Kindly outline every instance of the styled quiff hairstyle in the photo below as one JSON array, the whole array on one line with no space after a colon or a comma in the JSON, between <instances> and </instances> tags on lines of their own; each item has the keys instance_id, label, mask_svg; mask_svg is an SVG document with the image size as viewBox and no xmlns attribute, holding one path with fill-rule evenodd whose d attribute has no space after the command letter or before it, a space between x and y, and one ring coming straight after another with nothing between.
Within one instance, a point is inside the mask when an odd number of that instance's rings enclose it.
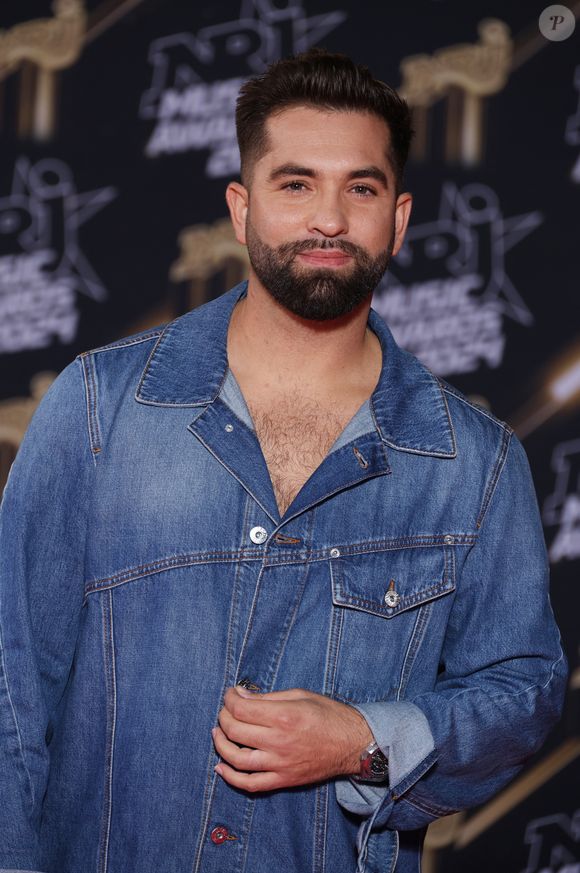
<instances>
[{"instance_id":1,"label":"styled quiff hairstyle","mask_svg":"<svg viewBox=\"0 0 580 873\"><path fill-rule=\"evenodd\" d=\"M369 112L381 118L386 124L390 133L389 159L395 174L398 194L402 189L404 167L408 156L412 133L410 111L405 101L388 85L374 78L366 66L356 65L347 55L330 53L322 49L312 49L306 52L272 63L264 73L248 80L241 87L236 106L236 128L241 160L241 179L247 187L251 179L253 165L269 150L266 123L269 118L293 106L318 107L325 110L339 110Z\"/></svg>"}]
</instances>

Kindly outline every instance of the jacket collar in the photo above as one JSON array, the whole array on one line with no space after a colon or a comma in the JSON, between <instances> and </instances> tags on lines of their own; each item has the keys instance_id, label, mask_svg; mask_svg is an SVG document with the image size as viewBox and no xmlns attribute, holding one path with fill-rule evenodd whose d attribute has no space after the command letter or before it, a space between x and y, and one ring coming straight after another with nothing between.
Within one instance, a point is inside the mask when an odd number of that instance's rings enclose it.
<instances>
[{"instance_id":1,"label":"jacket collar","mask_svg":"<svg viewBox=\"0 0 580 873\"><path fill-rule=\"evenodd\" d=\"M167 325L154 346L142 375L136 394L136 400L143 404L173 407L194 407L207 406L217 398L227 373L227 333L231 314L237 302L246 292L247 282L242 282L224 295L184 315ZM419 454L447 458L456 457L455 437L447 403L439 381L416 358L399 347L382 318L372 308L369 314L369 326L379 338L383 353L383 363L380 378L371 398L371 402L377 430L384 443L396 449Z\"/></svg>"}]
</instances>

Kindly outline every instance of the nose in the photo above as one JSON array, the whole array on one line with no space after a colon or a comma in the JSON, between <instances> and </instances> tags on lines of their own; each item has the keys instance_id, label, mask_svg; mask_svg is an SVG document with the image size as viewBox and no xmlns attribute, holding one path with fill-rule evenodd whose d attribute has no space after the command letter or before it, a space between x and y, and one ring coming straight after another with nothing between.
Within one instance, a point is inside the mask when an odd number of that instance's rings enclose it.
<instances>
[{"instance_id":1,"label":"nose","mask_svg":"<svg viewBox=\"0 0 580 873\"><path fill-rule=\"evenodd\" d=\"M344 206L338 194L327 192L329 193L319 193L312 204L312 209L308 219L308 228L309 232L331 238L347 233L348 229L348 221Z\"/></svg>"}]
</instances>

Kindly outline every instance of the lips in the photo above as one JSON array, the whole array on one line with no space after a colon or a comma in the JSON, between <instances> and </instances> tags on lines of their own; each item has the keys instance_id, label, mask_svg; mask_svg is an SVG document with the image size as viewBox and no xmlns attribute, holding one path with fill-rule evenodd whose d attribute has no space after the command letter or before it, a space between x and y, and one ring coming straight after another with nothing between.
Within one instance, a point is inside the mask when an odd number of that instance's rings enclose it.
<instances>
[{"instance_id":1,"label":"lips","mask_svg":"<svg viewBox=\"0 0 580 873\"><path fill-rule=\"evenodd\" d=\"M299 257L305 262L314 266L324 266L328 267L345 265L351 261L352 257L338 250L316 250L299 253Z\"/></svg>"}]
</instances>

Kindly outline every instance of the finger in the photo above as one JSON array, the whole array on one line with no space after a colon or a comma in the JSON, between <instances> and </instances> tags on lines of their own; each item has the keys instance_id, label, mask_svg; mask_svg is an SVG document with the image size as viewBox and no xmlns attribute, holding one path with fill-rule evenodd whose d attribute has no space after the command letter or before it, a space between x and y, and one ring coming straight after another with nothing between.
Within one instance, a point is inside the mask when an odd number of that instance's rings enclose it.
<instances>
[{"instance_id":1,"label":"finger","mask_svg":"<svg viewBox=\"0 0 580 873\"><path fill-rule=\"evenodd\" d=\"M268 770L267 754L259 750L244 747L240 748L237 744L231 742L220 728L214 728L212 734L216 750L222 759L237 770L249 772Z\"/></svg>"},{"instance_id":2,"label":"finger","mask_svg":"<svg viewBox=\"0 0 580 873\"><path fill-rule=\"evenodd\" d=\"M308 698L315 696L312 692L299 688L291 688L272 692L268 692L260 695L260 700L271 701L282 701L286 700L290 701Z\"/></svg>"},{"instance_id":3,"label":"finger","mask_svg":"<svg viewBox=\"0 0 580 873\"><path fill-rule=\"evenodd\" d=\"M240 721L233 716L231 712L224 707L220 712L218 716L218 722L220 727L229 740L243 746L259 749L265 749L269 748L271 739L270 734L272 729Z\"/></svg>"},{"instance_id":4,"label":"finger","mask_svg":"<svg viewBox=\"0 0 580 873\"><path fill-rule=\"evenodd\" d=\"M252 692L251 697L246 697L241 695L236 688L228 688L224 697L224 708L228 710L236 720L249 724L258 725L267 727L272 725L272 714L270 711L274 703L266 700L264 695L257 695Z\"/></svg>"},{"instance_id":5,"label":"finger","mask_svg":"<svg viewBox=\"0 0 580 873\"><path fill-rule=\"evenodd\" d=\"M222 762L215 767L215 772L223 778L226 782L234 787L253 793L263 791L269 791L284 787L278 775L274 772L264 772L244 773L236 770L225 763Z\"/></svg>"}]
</instances>

